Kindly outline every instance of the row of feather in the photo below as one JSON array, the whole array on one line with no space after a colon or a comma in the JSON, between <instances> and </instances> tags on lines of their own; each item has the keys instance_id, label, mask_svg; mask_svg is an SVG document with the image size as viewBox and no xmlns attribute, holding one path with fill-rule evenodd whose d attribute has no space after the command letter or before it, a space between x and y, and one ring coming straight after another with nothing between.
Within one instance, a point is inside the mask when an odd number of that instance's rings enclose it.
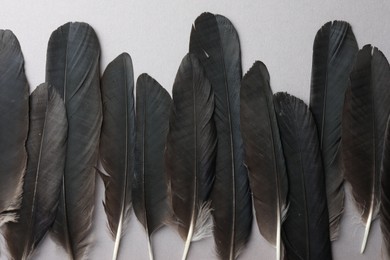
<instances>
[{"instance_id":1,"label":"row of feather","mask_svg":"<svg viewBox=\"0 0 390 260\"><path fill-rule=\"evenodd\" d=\"M257 61L242 79L239 37L233 25L223 16L204 13L197 18L191 32L189 54L184 57L175 78L172 101L168 93L150 76L143 74L137 79L135 105L133 96L134 80L131 58L128 54L121 54L109 64L101 79L99 72L100 47L93 29L85 23L66 23L51 34L47 54L46 83L39 86L29 97L23 58L18 41L11 31L0 31L0 107L1 111L0 146L8 151L0 160L0 222L12 259L28 259L49 230L72 259L87 259L90 242L96 170L105 183L105 198L104 207L115 244L113 259L117 259L132 206L138 219L145 228L149 241L150 259L154 259L150 236L168 221L175 224L185 243L183 259L187 257L191 242L213 234L220 259L236 259L249 239L252 222L252 203L260 232L268 242L275 246L277 259L332 259L331 240L337 239L344 202L343 178L349 181L366 230L362 247L362 253L366 245L371 223L380 211L383 237L383 254L390 257L390 182L389 178L390 134L386 128L390 107L390 69L387 60L379 50L368 45L359 50L350 26L345 22L329 22L319 30L314 41L310 109L301 100L286 93L272 94L269 74L265 65ZM98 155L105 172L97 171Z\"/></svg>"}]
</instances>

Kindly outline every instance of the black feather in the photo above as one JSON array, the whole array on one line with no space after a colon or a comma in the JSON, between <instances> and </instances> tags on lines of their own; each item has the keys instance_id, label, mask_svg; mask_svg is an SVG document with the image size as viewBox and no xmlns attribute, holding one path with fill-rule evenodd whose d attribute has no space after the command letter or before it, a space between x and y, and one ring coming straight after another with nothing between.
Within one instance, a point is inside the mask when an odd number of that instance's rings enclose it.
<instances>
[{"instance_id":1,"label":"black feather","mask_svg":"<svg viewBox=\"0 0 390 260\"><path fill-rule=\"evenodd\" d=\"M28 155L27 168L24 180L22 201L18 223L8 223L6 226L5 237L12 259L27 259L33 252L53 223L56 215L60 193L65 160L67 129L67 123L64 103L58 93L46 84L42 84L35 89L30 98L30 118L29 131L27 143L27 151Z\"/></svg>"},{"instance_id":2,"label":"black feather","mask_svg":"<svg viewBox=\"0 0 390 260\"><path fill-rule=\"evenodd\" d=\"M223 16L204 13L196 19L190 38L190 52L196 54L205 69L206 75L212 86L215 98L215 106L214 119L216 126L218 139L216 165L216 177L212 195L213 216L215 224L214 236L218 253L221 259L235 259L248 241L252 225L252 208L251 197L246 167L243 165L244 154L240 128L240 84L242 75L241 66L241 57L239 40L236 30L229 20Z\"/></svg>"},{"instance_id":3,"label":"black feather","mask_svg":"<svg viewBox=\"0 0 390 260\"><path fill-rule=\"evenodd\" d=\"M274 96L274 102L286 165L289 183L289 189L288 196L289 204L288 213L282 228L282 237L286 252L286 259L308 260L312 259L321 260L328 260L332 259L331 246L329 235L329 222L326 195L324 174L321 157L321 153L319 140L315 123L311 113L306 105L303 101L286 93L279 93Z\"/></svg>"},{"instance_id":4,"label":"black feather","mask_svg":"<svg viewBox=\"0 0 390 260\"><path fill-rule=\"evenodd\" d=\"M135 156L136 160L135 171L132 194L134 211L138 219L144 227L147 233L150 259L153 259L153 252L151 244L151 235L159 228L164 225L170 216L168 200L168 189L164 166L164 153L169 124L169 116L171 105L171 98L167 91L155 80L146 74L138 76L136 94L136 143Z\"/></svg>"},{"instance_id":5,"label":"black feather","mask_svg":"<svg viewBox=\"0 0 390 260\"><path fill-rule=\"evenodd\" d=\"M258 60L246 74L243 79L241 89L241 128L244 142L246 158L245 161L249 172L249 176L257 222L260 232L269 243L276 247L276 258L280 260L282 255L281 232L281 226L287 210L287 200L288 182L282 148L273 101L273 95L270 86L270 79L268 71L265 65Z\"/></svg>"},{"instance_id":6,"label":"black feather","mask_svg":"<svg viewBox=\"0 0 390 260\"><path fill-rule=\"evenodd\" d=\"M66 250L72 259L84 259L88 253L91 242L90 236L94 203L96 167L98 155L98 148L102 115L102 108L99 77L99 66L100 46L94 30L88 25L84 23L67 23L53 32L48 43L46 71L46 81L55 88L64 100L68 119L68 139L65 166L65 171L63 176L62 189L58 211L53 228L55 238Z\"/></svg>"},{"instance_id":7,"label":"black feather","mask_svg":"<svg viewBox=\"0 0 390 260\"><path fill-rule=\"evenodd\" d=\"M1 122L0 127L0 148L2 152L0 159L0 228L4 223L16 221L17 217L17 211L20 207L22 194L23 178L27 161L27 156L25 146L28 132L29 88L24 70L24 60L19 43L15 35L10 30L0 30L0 118Z\"/></svg>"},{"instance_id":8,"label":"black feather","mask_svg":"<svg viewBox=\"0 0 390 260\"><path fill-rule=\"evenodd\" d=\"M104 207L107 217L110 231L115 243L113 255L113 259L117 258L119 251L121 239L124 233L125 228L129 220L131 209L131 183L135 165L134 157L135 141L135 119L133 89L134 87L133 68L131 58L127 53L122 53L107 66L101 81L102 87L103 113L103 120L100 144L100 156L102 165L108 175L101 174L106 189Z\"/></svg>"},{"instance_id":9,"label":"black feather","mask_svg":"<svg viewBox=\"0 0 390 260\"><path fill-rule=\"evenodd\" d=\"M358 52L356 63L351 74L350 79L351 83L347 90L344 107L342 127L342 152L344 171L346 180L351 184L354 199L358 208L361 219L366 227L362 245L361 252L363 253L365 248L371 224L378 214L380 202L380 169L382 161L383 143L387 119L390 111L390 68L388 62L383 54L376 48L366 45Z\"/></svg>"},{"instance_id":10,"label":"black feather","mask_svg":"<svg viewBox=\"0 0 390 260\"><path fill-rule=\"evenodd\" d=\"M191 242L210 235L212 231L210 194L215 178L215 160L217 141L216 131L213 119L214 105L214 98L210 84L197 58L190 54L183 58L173 86L173 106L170 118L170 127L167 144L167 167L169 171L172 199L172 208L179 224L179 233L186 242L182 260L186 258Z\"/></svg>"},{"instance_id":11,"label":"black feather","mask_svg":"<svg viewBox=\"0 0 390 260\"><path fill-rule=\"evenodd\" d=\"M354 63L358 50L358 46L355 37L349 24L342 21L327 22L317 33L313 48L313 57L312 74L310 98L310 108L315 119L320 139L320 146L322 153L323 163L325 174L327 198L329 211L330 228L331 240L336 240L338 236L339 226L341 217L344 207L344 192L343 183L344 179L341 169L340 151L341 129L341 122L345 93L348 83L348 79Z\"/></svg>"}]
</instances>

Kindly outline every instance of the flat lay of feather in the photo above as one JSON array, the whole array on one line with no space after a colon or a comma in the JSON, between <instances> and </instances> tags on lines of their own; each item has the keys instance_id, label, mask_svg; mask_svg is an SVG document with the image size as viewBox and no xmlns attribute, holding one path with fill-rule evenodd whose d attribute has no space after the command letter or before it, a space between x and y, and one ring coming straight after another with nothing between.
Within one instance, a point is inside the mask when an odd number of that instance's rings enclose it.
<instances>
[{"instance_id":1,"label":"flat lay of feather","mask_svg":"<svg viewBox=\"0 0 390 260\"><path fill-rule=\"evenodd\" d=\"M345 93L348 83L349 76L353 66L358 50L358 46L355 37L349 24L342 21L327 22L317 33L313 48L313 55L312 74L310 96L310 108L313 114L317 127L320 140L320 148L322 153L323 165L325 173L327 199L329 211L329 215L331 240L336 240L338 236L341 216L344 209L344 180L341 167L340 145L341 137L341 124Z\"/></svg>"},{"instance_id":2,"label":"flat lay of feather","mask_svg":"<svg viewBox=\"0 0 390 260\"><path fill-rule=\"evenodd\" d=\"M0 147L2 154L0 157L0 228L4 223L17 221L17 210L20 208L24 173L27 161L27 155L25 147L28 132L29 88L25 74L24 67L24 60L19 43L15 35L10 30L0 30L0 117L1 121L0 128Z\"/></svg>"},{"instance_id":3,"label":"flat lay of feather","mask_svg":"<svg viewBox=\"0 0 390 260\"><path fill-rule=\"evenodd\" d=\"M328 260L332 259L331 245L329 235L329 226L324 173L321 156L320 144L314 119L307 105L301 100L286 93L278 93L274 95L274 102L286 165L289 183L289 189L288 196L289 204L288 213L282 227L282 238L285 249L285 259L292 260L296 259L303 260L308 260L312 259L321 260Z\"/></svg>"},{"instance_id":4,"label":"flat lay of feather","mask_svg":"<svg viewBox=\"0 0 390 260\"><path fill-rule=\"evenodd\" d=\"M99 66L100 46L94 30L86 23L68 23L60 27L52 33L48 45L46 65L46 81L58 91L65 103L68 122L68 136L65 165L60 200L57 214L53 229L54 237L67 252L72 259L84 259L88 257L88 253L91 243L92 216L94 207L95 181L99 141L102 118L102 106L100 88Z\"/></svg>"},{"instance_id":5,"label":"flat lay of feather","mask_svg":"<svg viewBox=\"0 0 390 260\"><path fill-rule=\"evenodd\" d=\"M177 73L173 87L173 104L171 113L166 155L168 174L170 179L172 207L178 226L179 233L185 242L185 247L182 259L185 260L189 251L191 241L197 241L212 234L213 226L211 219L211 203L210 196L215 177L215 162L217 142L217 136L213 117L214 107L214 97L211 86L199 61L193 54L187 54L183 59Z\"/></svg>"},{"instance_id":6,"label":"flat lay of feather","mask_svg":"<svg viewBox=\"0 0 390 260\"><path fill-rule=\"evenodd\" d=\"M380 170L382 162L382 155L386 124L390 110L390 69L389 64L382 52L375 47L366 44L358 53L356 62L350 76L350 85L347 90L344 108L342 126L342 153L344 172L346 180L351 184L353 197L365 228L361 250L362 254L365 249L372 221L374 221L378 214L380 203Z\"/></svg>"},{"instance_id":7,"label":"flat lay of feather","mask_svg":"<svg viewBox=\"0 0 390 260\"><path fill-rule=\"evenodd\" d=\"M234 5L228 10L229 18L202 10L200 2L190 8L160 3L110 3L48 4L38 0L35 4L3 3L1 23L5 29L0 29L0 216L0 260L58 259L83 260L157 259L208 260L265 259L288 260L377 259L390 260L390 68L387 56L390 50L385 37L390 31L390 17L385 15L390 5L374 3L327 3L285 4L267 1ZM218 1L210 6L214 13L226 9L228 4ZM180 35L189 18L193 21L189 35ZM373 44L359 46L357 40ZM92 23L73 21L81 18Z\"/></svg>"},{"instance_id":8,"label":"flat lay of feather","mask_svg":"<svg viewBox=\"0 0 390 260\"><path fill-rule=\"evenodd\" d=\"M64 103L58 93L52 88L45 83L36 88L30 97L30 115L29 132L26 146L28 156L27 167L24 179L22 204L19 213L18 223L6 223L5 239L7 243L12 259L28 259L53 223L56 215L59 199L64 168L66 147L67 129L67 121Z\"/></svg>"},{"instance_id":9,"label":"flat lay of feather","mask_svg":"<svg viewBox=\"0 0 390 260\"><path fill-rule=\"evenodd\" d=\"M240 45L238 35L234 27L226 17L209 13L203 13L196 20L192 29L190 39L190 53L194 53L199 59L211 84L215 102L214 120L216 127L218 140L216 162L216 175L212 195L212 203L214 223L214 238L218 254L221 259L236 259L241 251L245 246L249 238L252 225L252 205L247 170L244 164L244 153L240 129L240 85L242 74Z\"/></svg>"},{"instance_id":10,"label":"flat lay of feather","mask_svg":"<svg viewBox=\"0 0 390 260\"><path fill-rule=\"evenodd\" d=\"M122 237L130 217L131 207L131 182L134 171L135 163L134 159L135 139L135 122L134 99L133 95L134 83L132 60L127 53L123 53L116 58L109 64L104 72L101 82L102 97L103 105L103 119L99 150L102 165L108 175L101 174L103 180L105 185L105 195L104 208L107 216L109 230L115 242L113 255L113 259L117 259Z\"/></svg>"},{"instance_id":11,"label":"flat lay of feather","mask_svg":"<svg viewBox=\"0 0 390 260\"><path fill-rule=\"evenodd\" d=\"M270 77L266 66L258 60L245 75L242 81L241 92L241 129L244 142L245 152L245 162L248 168L249 176L257 222L259 230L263 237L272 245L276 247L276 259L281 259L283 255L283 250L281 238L281 233L282 223L286 215L287 209L287 199L288 183L285 163L273 101L273 95L270 86Z\"/></svg>"},{"instance_id":12,"label":"flat lay of feather","mask_svg":"<svg viewBox=\"0 0 390 260\"><path fill-rule=\"evenodd\" d=\"M132 184L132 193L134 213L146 231L148 238L149 256L150 260L154 259L153 254L151 239L152 234L165 224L171 216L168 200L168 187L164 162L164 155L169 125L169 116L172 102L169 93L155 80L147 74L142 74L137 78L136 93L136 136L135 155L136 161L135 168L135 172Z\"/></svg>"},{"instance_id":13,"label":"flat lay of feather","mask_svg":"<svg viewBox=\"0 0 390 260\"><path fill-rule=\"evenodd\" d=\"M383 153L382 163L381 170L381 195L380 216L382 236L382 254L385 260L390 258L390 131L389 121L388 119L385 135Z\"/></svg>"}]
</instances>

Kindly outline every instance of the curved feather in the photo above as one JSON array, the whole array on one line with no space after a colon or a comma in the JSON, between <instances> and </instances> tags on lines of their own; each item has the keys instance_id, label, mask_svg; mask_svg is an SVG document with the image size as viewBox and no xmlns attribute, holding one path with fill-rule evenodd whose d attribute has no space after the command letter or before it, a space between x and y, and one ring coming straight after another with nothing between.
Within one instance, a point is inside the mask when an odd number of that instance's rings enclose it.
<instances>
[{"instance_id":1,"label":"curved feather","mask_svg":"<svg viewBox=\"0 0 390 260\"><path fill-rule=\"evenodd\" d=\"M102 117L102 108L99 77L99 66L100 46L94 30L86 23L67 23L53 32L48 43L46 71L46 81L59 92L65 103L68 122L68 139L65 166L59 208L53 228L55 237L73 259L85 259L91 243L90 234L92 222L92 216L94 205L95 179L99 140Z\"/></svg>"},{"instance_id":2,"label":"curved feather","mask_svg":"<svg viewBox=\"0 0 390 260\"><path fill-rule=\"evenodd\" d=\"M167 91L155 80L147 74L141 74L138 78L137 82L136 97L136 137L135 156L136 160L134 180L132 184L133 204L135 215L144 227L148 236L149 251L150 259L153 259L153 253L150 238L153 233L165 223L170 216L168 201L168 188L165 173L164 158L164 154L169 124L169 116L171 104L171 98Z\"/></svg>"},{"instance_id":3,"label":"curved feather","mask_svg":"<svg viewBox=\"0 0 390 260\"><path fill-rule=\"evenodd\" d=\"M382 236L382 254L386 260L390 258L390 116L387 124L385 137L384 142L383 156L382 160L381 175L381 198L380 213L380 217Z\"/></svg>"},{"instance_id":4,"label":"curved feather","mask_svg":"<svg viewBox=\"0 0 390 260\"><path fill-rule=\"evenodd\" d=\"M235 259L248 241L252 225L252 207L250 191L246 168L243 163L244 159L244 154L240 128L240 84L242 75L241 66L241 57L239 40L236 30L229 20L223 16L204 13L197 18L191 32L190 45L190 52L196 54L204 68L214 93L215 105L214 119L216 126L218 139L216 165L216 177L212 195L213 214L215 226L214 235L217 251L221 259Z\"/></svg>"},{"instance_id":5,"label":"curved feather","mask_svg":"<svg viewBox=\"0 0 390 260\"><path fill-rule=\"evenodd\" d=\"M24 60L19 43L15 35L10 30L0 30L0 118L1 122L0 127L0 149L2 153L0 157L0 226L7 222L14 222L17 218L17 211L20 207L22 194L23 178L27 161L27 155L25 146L28 130L29 88L24 70Z\"/></svg>"},{"instance_id":6,"label":"curved feather","mask_svg":"<svg viewBox=\"0 0 390 260\"><path fill-rule=\"evenodd\" d=\"M208 220L211 216L210 194L215 178L215 159L217 143L217 136L213 118L214 106L214 98L210 84L197 58L192 54L188 54L183 59L177 73L173 87L173 105L170 120L170 126L167 144L167 167L169 172L172 197L172 207L178 223L179 233L186 243L182 260L186 259L191 241L195 241L211 235L212 228Z\"/></svg>"},{"instance_id":7,"label":"curved feather","mask_svg":"<svg viewBox=\"0 0 390 260\"><path fill-rule=\"evenodd\" d=\"M241 88L241 129L244 142L246 159L245 160L249 173L249 177L258 226L261 234L269 243L276 247L276 258L281 259L282 252L281 235L281 226L287 210L287 197L288 183L282 147L274 108L272 92L270 86L270 79L268 71L265 65L261 62L257 61L243 78Z\"/></svg>"},{"instance_id":8,"label":"curved feather","mask_svg":"<svg viewBox=\"0 0 390 260\"><path fill-rule=\"evenodd\" d=\"M390 69L389 64L384 55L376 48L366 45L358 52L356 63L350 77L351 82L346 94L343 116L342 129L342 151L344 171L346 180L351 184L354 199L360 213L361 219L366 227L362 245L361 252L363 253L365 248L371 224L378 214L380 202L380 169L382 161L383 143L387 118L388 118L390 110Z\"/></svg>"},{"instance_id":9,"label":"curved feather","mask_svg":"<svg viewBox=\"0 0 390 260\"><path fill-rule=\"evenodd\" d=\"M348 83L349 75L352 69L358 50L358 46L355 37L349 24L342 21L327 22L317 33L313 48L313 56L312 75L310 97L310 108L313 114L318 130L325 174L327 198L329 213L331 240L336 240L338 236L340 220L344 207L344 191L343 184L344 180L341 168L340 152L341 128L341 120L345 94Z\"/></svg>"},{"instance_id":10,"label":"curved feather","mask_svg":"<svg viewBox=\"0 0 390 260\"><path fill-rule=\"evenodd\" d=\"M28 155L27 168L24 180L22 202L17 223L8 223L6 226L5 237L12 259L27 259L33 252L53 223L56 215L59 199L65 160L67 129L67 122L65 108L64 104L60 96L50 87L46 84L42 84L36 88L30 97L30 125L27 143L27 151Z\"/></svg>"},{"instance_id":11,"label":"curved feather","mask_svg":"<svg viewBox=\"0 0 390 260\"><path fill-rule=\"evenodd\" d=\"M105 186L105 198L104 207L107 217L110 231L112 236L115 240L115 246L112 259L116 259L119 251L120 242L129 219L131 210L131 183L135 165L134 159L135 139L135 119L133 90L134 86L133 68L131 58L127 53L122 53L107 66L101 81L102 87L103 113L104 120L103 120L100 144L100 156L102 165L108 174L108 176L102 175Z\"/></svg>"},{"instance_id":12,"label":"curved feather","mask_svg":"<svg viewBox=\"0 0 390 260\"><path fill-rule=\"evenodd\" d=\"M312 259L321 260L332 260L331 246L329 234L329 225L324 173L322 163L320 145L315 122L309 109L303 101L286 93L276 93L274 97L275 110L278 122L286 165L289 183L289 189L288 196L289 202L288 214L282 228L282 235L283 241L286 251L286 259L308 260Z\"/></svg>"}]
</instances>

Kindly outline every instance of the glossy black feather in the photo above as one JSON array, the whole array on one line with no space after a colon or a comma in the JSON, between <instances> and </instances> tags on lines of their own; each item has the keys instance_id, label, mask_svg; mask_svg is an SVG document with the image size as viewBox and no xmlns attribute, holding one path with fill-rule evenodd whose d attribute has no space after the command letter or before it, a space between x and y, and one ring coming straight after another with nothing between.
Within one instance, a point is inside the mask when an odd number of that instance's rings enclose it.
<instances>
[{"instance_id":1,"label":"glossy black feather","mask_svg":"<svg viewBox=\"0 0 390 260\"><path fill-rule=\"evenodd\" d=\"M95 195L95 179L98 154L98 148L102 116L102 107L100 90L99 67L100 46L94 30L88 25L84 23L67 23L53 32L48 43L46 71L46 81L59 92L65 103L68 122L68 139L62 189L58 211L53 229L55 237L73 259L86 259L91 242L90 236Z\"/></svg>"},{"instance_id":2,"label":"glossy black feather","mask_svg":"<svg viewBox=\"0 0 390 260\"><path fill-rule=\"evenodd\" d=\"M212 197L213 216L215 225L214 234L217 251L221 259L235 259L248 241L252 224L252 207L250 191L246 168L243 163L244 159L244 154L240 128L240 84L242 75L241 66L241 57L239 40L236 30L229 20L223 16L204 13L197 18L191 32L190 45L190 52L196 54L205 69L206 75L212 86L215 98L215 106L214 119L216 126L218 139L216 165L216 177Z\"/></svg>"},{"instance_id":3,"label":"glossy black feather","mask_svg":"<svg viewBox=\"0 0 390 260\"><path fill-rule=\"evenodd\" d=\"M286 165L289 183L289 189L288 196L289 204L288 213L282 228L282 235L283 241L286 251L285 259L309 260L313 259L320 260L332 260L331 245L329 235L329 225L324 173L322 163L320 145L315 122L309 109L303 101L286 93L278 93L274 97L275 110L277 117Z\"/></svg>"},{"instance_id":4,"label":"glossy black feather","mask_svg":"<svg viewBox=\"0 0 390 260\"><path fill-rule=\"evenodd\" d=\"M0 30L0 118L1 122L0 127L0 149L2 152L0 156L0 226L7 222L15 221L17 217L17 211L20 206L23 181L23 177L27 161L27 156L25 146L28 130L29 92L29 88L24 70L24 60L19 43L15 35L10 30Z\"/></svg>"},{"instance_id":5,"label":"glossy black feather","mask_svg":"<svg viewBox=\"0 0 390 260\"><path fill-rule=\"evenodd\" d=\"M102 129L100 143L100 157L102 165L108 175L102 175L105 186L105 199L104 206L108 221L108 225L112 236L115 240L114 255L113 259L116 259L120 245L120 241L130 217L131 207L131 183L134 172L135 163L134 159L135 141L135 117L133 92L134 86L133 68L131 58L126 52L120 55L109 64L104 72L101 82L102 86L103 118Z\"/></svg>"},{"instance_id":6,"label":"glossy black feather","mask_svg":"<svg viewBox=\"0 0 390 260\"><path fill-rule=\"evenodd\" d=\"M328 203L330 224L331 240L336 240L338 236L339 225L344 206L344 193L343 182L344 180L341 168L340 152L341 128L341 122L345 93L348 83L349 75L352 69L358 50L358 46L355 37L349 24L342 21L327 22L317 33L313 48L313 54L312 75L310 97L310 108L315 119L320 139L320 146L322 153L323 163L325 174L327 198Z\"/></svg>"},{"instance_id":7,"label":"glossy black feather","mask_svg":"<svg viewBox=\"0 0 390 260\"><path fill-rule=\"evenodd\" d=\"M382 251L383 259L390 259L390 116L387 124L385 137L384 142L383 156L382 160L381 175L381 195L380 216L382 236Z\"/></svg>"},{"instance_id":8,"label":"glossy black feather","mask_svg":"<svg viewBox=\"0 0 390 260\"><path fill-rule=\"evenodd\" d=\"M42 84L36 88L30 97L30 120L27 147L28 159L26 172L24 180L22 202L17 223L10 223L6 224L5 239L12 259L27 259L33 252L53 223L56 215L60 193L65 160L67 129L67 122L65 108L63 101L57 92L46 84Z\"/></svg>"},{"instance_id":9,"label":"glossy black feather","mask_svg":"<svg viewBox=\"0 0 390 260\"><path fill-rule=\"evenodd\" d=\"M282 249L281 244L281 224L286 214L287 206L287 200L288 182L276 115L274 110L273 97L272 91L270 87L270 79L268 71L265 65L257 60L242 80L241 93L241 127L245 150L245 161L249 172L249 176L257 222L260 232L265 239L277 249L277 259L281 258Z\"/></svg>"},{"instance_id":10,"label":"glossy black feather","mask_svg":"<svg viewBox=\"0 0 390 260\"><path fill-rule=\"evenodd\" d=\"M168 200L168 189L164 161L164 154L169 124L169 116L171 105L171 98L168 92L155 80L146 74L142 74L138 77L136 91L136 139L135 154L136 162L132 193L134 211L138 219L144 227L148 236L150 257L153 257L150 238L155 231L166 223L170 215Z\"/></svg>"},{"instance_id":11,"label":"glossy black feather","mask_svg":"<svg viewBox=\"0 0 390 260\"><path fill-rule=\"evenodd\" d=\"M351 184L354 199L358 208L361 219L366 227L361 250L363 253L367 240L371 223L376 217L379 211L380 199L380 169L382 161L383 143L387 119L390 111L390 68L388 62L383 54L376 48L366 45L358 52L356 63L350 77L351 82L346 94L343 116L342 129L342 152L344 171L346 180Z\"/></svg>"},{"instance_id":12,"label":"glossy black feather","mask_svg":"<svg viewBox=\"0 0 390 260\"><path fill-rule=\"evenodd\" d=\"M198 60L194 55L188 54L183 59L177 73L173 87L173 105L170 120L170 126L167 144L166 158L170 178L172 206L178 225L180 235L186 242L183 259L186 257L191 242L212 234L210 199L210 195L215 177L215 161L217 142L216 130L213 118L214 106L214 98L210 83L206 77L205 73Z\"/></svg>"}]
</instances>

